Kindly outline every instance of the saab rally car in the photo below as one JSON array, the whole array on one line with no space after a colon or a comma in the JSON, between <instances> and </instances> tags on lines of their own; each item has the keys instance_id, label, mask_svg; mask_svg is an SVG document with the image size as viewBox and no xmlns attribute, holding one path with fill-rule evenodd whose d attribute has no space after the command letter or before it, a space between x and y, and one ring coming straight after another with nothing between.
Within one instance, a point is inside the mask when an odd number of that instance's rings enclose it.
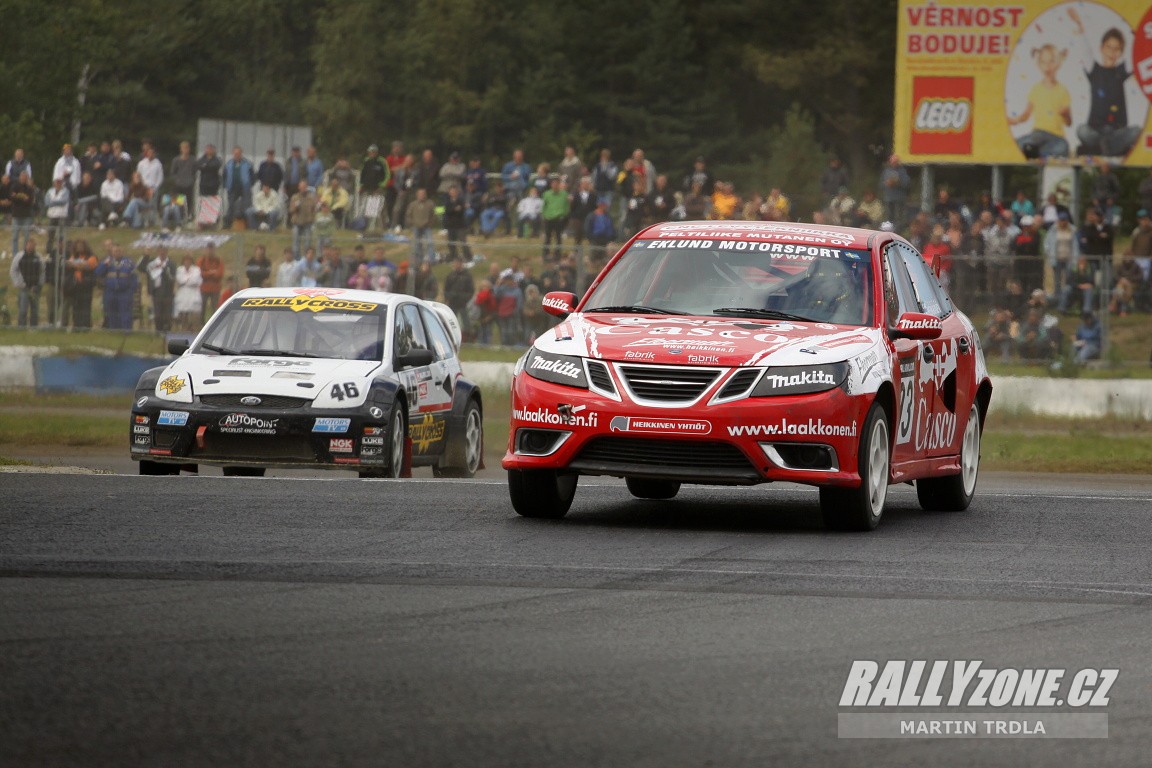
<instances>
[{"instance_id":1,"label":"saab rally car","mask_svg":"<svg viewBox=\"0 0 1152 768\"><path fill-rule=\"evenodd\" d=\"M403 295L339 289L244 289L224 304L193 341L169 342L169 352L182 355L167 366L146 371L137 384L130 425L131 457L139 462L140 474L174 474L199 464L221 465L225 475L262 475L267 467L320 467L358 471L362 477L397 477L408 474L411 466L431 466L437 476L473 476L482 461L482 402L479 388L462 377L457 353L461 337L457 320L448 306Z\"/></svg>"},{"instance_id":2,"label":"saab rally car","mask_svg":"<svg viewBox=\"0 0 1152 768\"><path fill-rule=\"evenodd\" d=\"M959 510L968 507L976 488L982 426L992 392L978 336L970 320L956 310L920 254L899 235L858 229L770 222L690 222L658 224L639 233L607 264L578 307L571 293L549 293L543 301L547 311L567 319L541 337L517 364L513 381L510 442L503 462L515 511L530 517L562 517L570 507L579 475L622 476L634 497L663 500L675 496L683 483L735 485L787 481L819 486L823 518L829 527L866 530L880 522L889 483L914 481L923 508Z\"/></svg>"}]
</instances>

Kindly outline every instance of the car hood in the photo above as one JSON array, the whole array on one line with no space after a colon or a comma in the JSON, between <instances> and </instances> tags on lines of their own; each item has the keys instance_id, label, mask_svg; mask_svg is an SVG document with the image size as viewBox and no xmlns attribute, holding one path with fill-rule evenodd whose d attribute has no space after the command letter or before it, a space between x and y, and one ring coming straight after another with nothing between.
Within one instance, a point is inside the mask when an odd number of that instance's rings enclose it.
<instances>
[{"instance_id":1,"label":"car hood","mask_svg":"<svg viewBox=\"0 0 1152 768\"><path fill-rule=\"evenodd\" d=\"M577 313L537 339L536 346L542 351L623 362L690 365L756 366L811 365L844 361L874 347L881 339L881 329L823 323L752 320L709 317L674 317L600 313L589 315Z\"/></svg>"},{"instance_id":2,"label":"car hood","mask_svg":"<svg viewBox=\"0 0 1152 768\"><path fill-rule=\"evenodd\" d=\"M160 377L157 388L171 390L175 387L184 388L181 383L190 384L192 392L198 396L217 394L238 394L277 395L313 399L323 391L324 385L335 379L358 381L375 373L381 366L380 361L354 361L331 359L276 357L186 355L172 362ZM312 387L300 386L311 383Z\"/></svg>"}]
</instances>

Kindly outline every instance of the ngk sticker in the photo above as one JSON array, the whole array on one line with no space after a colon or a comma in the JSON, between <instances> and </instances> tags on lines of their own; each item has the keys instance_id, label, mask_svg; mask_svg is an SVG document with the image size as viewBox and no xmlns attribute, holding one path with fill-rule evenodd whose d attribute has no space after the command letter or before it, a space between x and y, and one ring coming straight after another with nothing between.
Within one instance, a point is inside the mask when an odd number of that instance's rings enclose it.
<instances>
[{"instance_id":1,"label":"ngk sticker","mask_svg":"<svg viewBox=\"0 0 1152 768\"><path fill-rule=\"evenodd\" d=\"M970 77L914 77L912 87L912 123L910 141L910 149L913 154L935 154L972 155L974 96L974 79Z\"/></svg>"}]
</instances>

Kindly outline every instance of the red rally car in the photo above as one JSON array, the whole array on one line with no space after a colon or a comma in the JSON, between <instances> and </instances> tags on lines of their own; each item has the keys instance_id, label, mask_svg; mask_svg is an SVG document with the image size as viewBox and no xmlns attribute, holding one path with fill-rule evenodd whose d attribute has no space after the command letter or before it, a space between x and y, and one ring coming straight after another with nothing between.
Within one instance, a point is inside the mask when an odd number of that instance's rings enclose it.
<instances>
[{"instance_id":1,"label":"red rally car","mask_svg":"<svg viewBox=\"0 0 1152 768\"><path fill-rule=\"evenodd\" d=\"M570 509L580 475L622 476L636 498L665 499L675 496L683 483L735 485L788 481L818 486L825 525L837 529L870 530L880 522L889 484L914 481L924 509L964 510L976 491L982 429L992 390L977 332L968 318L955 308L919 252L894 233L807 224L717 221L658 224L639 233L608 263L577 307L574 294L555 292L544 297L544 309L566 320L540 337L517 364L513 380L510 440L504 460L512 503L519 515L560 518Z\"/></svg>"}]
</instances>

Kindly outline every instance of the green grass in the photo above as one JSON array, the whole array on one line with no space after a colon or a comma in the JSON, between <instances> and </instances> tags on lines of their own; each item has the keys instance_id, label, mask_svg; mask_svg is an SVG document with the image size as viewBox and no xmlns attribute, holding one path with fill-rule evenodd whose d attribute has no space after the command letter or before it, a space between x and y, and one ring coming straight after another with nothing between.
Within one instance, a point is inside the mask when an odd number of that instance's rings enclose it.
<instances>
[{"instance_id":1,"label":"green grass","mask_svg":"<svg viewBox=\"0 0 1152 768\"><path fill-rule=\"evenodd\" d=\"M120 447L127 451L129 430L129 408L125 407L122 414L111 414L89 415L81 413L63 413L46 410L30 410L23 412L0 412L0 442L10 453L15 445L23 448L34 446L58 446L104 448Z\"/></svg>"},{"instance_id":2,"label":"green grass","mask_svg":"<svg viewBox=\"0 0 1152 768\"><path fill-rule=\"evenodd\" d=\"M0 466L32 466L32 462L0 456Z\"/></svg>"},{"instance_id":3,"label":"green grass","mask_svg":"<svg viewBox=\"0 0 1152 768\"><path fill-rule=\"evenodd\" d=\"M982 468L988 470L1044 472L1147 474L1152 470L1152 435L1122 436L1085 431L1072 434L1033 434L990 430L985 432L982 449Z\"/></svg>"}]
</instances>

